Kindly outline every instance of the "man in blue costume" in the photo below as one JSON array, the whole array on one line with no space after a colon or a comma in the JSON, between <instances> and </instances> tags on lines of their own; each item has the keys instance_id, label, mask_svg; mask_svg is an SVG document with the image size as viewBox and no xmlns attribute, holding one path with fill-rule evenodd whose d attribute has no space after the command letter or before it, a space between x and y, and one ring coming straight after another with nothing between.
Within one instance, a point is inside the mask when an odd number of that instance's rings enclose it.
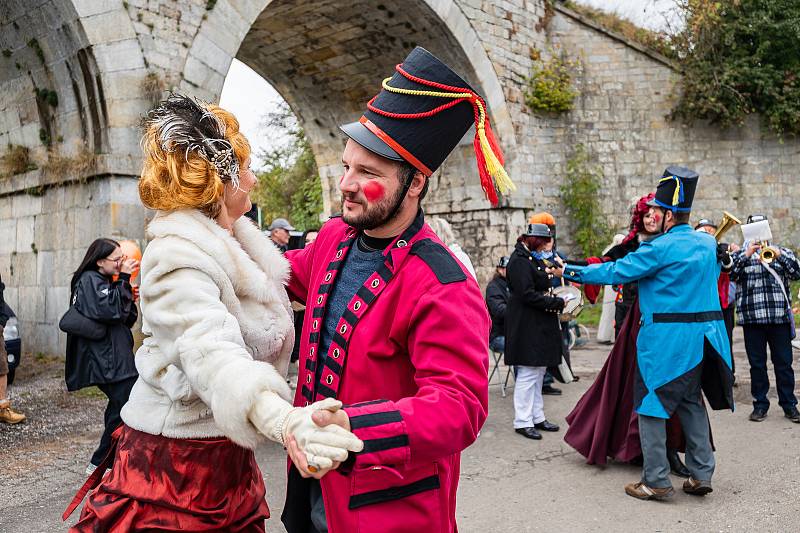
<instances>
[{"instance_id":1,"label":"man in blue costume","mask_svg":"<svg viewBox=\"0 0 800 533\"><path fill-rule=\"evenodd\" d=\"M692 203L699 176L694 171L681 167L668 167L659 183L654 198L649 204L657 210L656 216L660 221L662 234L652 240L643 242L637 250L618 261L582 267L568 264L551 272L580 283L603 285L618 285L638 280L641 326L637 341L637 376L634 393L634 405L639 417L639 428L644 462L642 480L625 486L626 494L641 499L664 499L675 495L668 473L670 469L666 454L665 421L674 413L678 413L686 438L686 464L692 475L682 487L687 494L704 495L712 491L711 481L715 464L709 433L709 422L701 396L701 389L713 409L733 409L731 355L717 291L717 280L720 270L716 241L710 234L693 231L688 224Z\"/></svg>"}]
</instances>

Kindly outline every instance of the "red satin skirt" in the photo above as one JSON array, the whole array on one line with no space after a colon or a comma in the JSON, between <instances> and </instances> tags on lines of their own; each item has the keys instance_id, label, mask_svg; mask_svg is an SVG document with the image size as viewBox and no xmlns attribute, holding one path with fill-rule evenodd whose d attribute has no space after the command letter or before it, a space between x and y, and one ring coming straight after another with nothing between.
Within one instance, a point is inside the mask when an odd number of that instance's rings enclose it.
<instances>
[{"instance_id":1,"label":"red satin skirt","mask_svg":"<svg viewBox=\"0 0 800 533\"><path fill-rule=\"evenodd\" d=\"M122 426L111 471L89 495L78 522L69 532L181 531L265 533L265 521L269 516L263 479L252 450L242 448L226 438L200 439L175 439L153 435Z\"/></svg>"}]
</instances>

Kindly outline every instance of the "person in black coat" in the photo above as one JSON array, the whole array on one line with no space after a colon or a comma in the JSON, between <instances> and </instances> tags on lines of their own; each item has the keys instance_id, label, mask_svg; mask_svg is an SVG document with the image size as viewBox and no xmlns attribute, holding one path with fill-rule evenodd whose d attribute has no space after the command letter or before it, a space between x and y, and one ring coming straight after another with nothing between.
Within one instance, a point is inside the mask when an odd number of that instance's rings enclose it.
<instances>
[{"instance_id":1,"label":"person in black coat","mask_svg":"<svg viewBox=\"0 0 800 533\"><path fill-rule=\"evenodd\" d=\"M509 260L509 256L502 256L499 261L496 268L496 274L486 287L486 302L492 321L489 343L490 349L499 352L505 352L505 319L507 306L510 296L510 292L506 278L507 267Z\"/></svg>"},{"instance_id":2,"label":"person in black coat","mask_svg":"<svg viewBox=\"0 0 800 533\"><path fill-rule=\"evenodd\" d=\"M98 447L95 451L86 472L91 473L103 460L110 449L112 433L121 423L120 411L127 401L138 374L135 366L133 349L134 341L131 329L138 317L133 288L130 283L131 273L138 268L138 261L125 257L118 243L114 240L101 238L91 244L81 264L74 274L71 283L71 303L82 316L107 326L107 334L98 340L67 334L65 379L69 392L95 385L109 398L104 417L105 428Z\"/></svg>"},{"instance_id":3,"label":"person in black coat","mask_svg":"<svg viewBox=\"0 0 800 533\"><path fill-rule=\"evenodd\" d=\"M528 224L526 232L520 236L507 268L507 279L511 294L506 312L505 331L506 335L505 364L516 366L516 382L514 394L515 414L514 427L517 432L530 439L541 439L540 431L558 431L559 427L546 420L543 409L542 390L543 380L547 367L557 366L561 362L563 345L558 315L564 308L565 300L552 295L552 284L550 275L546 273L547 262L553 258L553 240L551 231L546 224Z\"/></svg>"}]
</instances>

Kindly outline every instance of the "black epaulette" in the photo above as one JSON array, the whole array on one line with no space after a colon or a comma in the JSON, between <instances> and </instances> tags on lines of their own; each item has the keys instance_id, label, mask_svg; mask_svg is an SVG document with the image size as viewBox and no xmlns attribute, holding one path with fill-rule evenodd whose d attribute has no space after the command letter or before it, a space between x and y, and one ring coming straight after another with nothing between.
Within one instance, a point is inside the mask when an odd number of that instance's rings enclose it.
<instances>
[{"instance_id":1,"label":"black epaulette","mask_svg":"<svg viewBox=\"0 0 800 533\"><path fill-rule=\"evenodd\" d=\"M467 280L466 275L456 260L451 254L450 251L440 244L430 239L423 239L413 244L409 253L417 256L421 259L430 267L440 283L447 284Z\"/></svg>"}]
</instances>

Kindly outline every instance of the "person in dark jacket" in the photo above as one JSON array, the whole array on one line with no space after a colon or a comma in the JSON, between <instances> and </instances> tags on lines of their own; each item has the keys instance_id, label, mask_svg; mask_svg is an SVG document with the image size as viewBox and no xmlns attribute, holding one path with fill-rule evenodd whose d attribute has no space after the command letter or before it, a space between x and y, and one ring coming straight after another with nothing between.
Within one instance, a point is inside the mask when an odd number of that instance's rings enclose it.
<instances>
[{"instance_id":1,"label":"person in dark jacket","mask_svg":"<svg viewBox=\"0 0 800 533\"><path fill-rule=\"evenodd\" d=\"M86 318L105 324L108 333L97 341L75 335L67 335L65 379L69 392L95 385L109 398L104 417L105 428L98 447L92 457L86 473L91 473L103 460L110 449L112 433L121 423L120 411L127 401L138 375L134 361L134 341L131 329L138 317L133 288L130 283L131 272L138 268L138 261L125 257L118 242L101 237L92 243L71 281L71 304Z\"/></svg>"},{"instance_id":2,"label":"person in dark jacket","mask_svg":"<svg viewBox=\"0 0 800 533\"><path fill-rule=\"evenodd\" d=\"M489 344L490 348L497 352L505 352L505 319L507 306L510 295L506 274L509 257L504 255L499 261L496 268L496 274L486 287L486 301L492 322Z\"/></svg>"},{"instance_id":3,"label":"person in dark jacket","mask_svg":"<svg viewBox=\"0 0 800 533\"><path fill-rule=\"evenodd\" d=\"M526 232L520 236L507 266L507 279L511 294L506 312L505 332L506 336L505 364L516 366L516 382L514 394L515 414L514 427L516 432L535 440L543 438L538 430L549 431L558 431L559 427L546 420L543 409L542 390L543 380L547 367L558 366L562 357L562 338L558 314L564 309L565 301L561 298L552 296L552 282L543 259L552 249L553 243L551 230L544 224L528 224Z\"/></svg>"},{"instance_id":4,"label":"person in dark jacket","mask_svg":"<svg viewBox=\"0 0 800 533\"><path fill-rule=\"evenodd\" d=\"M5 286L0 278L0 422L11 424L16 424L25 421L25 415L14 410L10 402L6 396L9 370L7 355L3 338L4 329L10 317L6 313L6 307L4 299L4 292Z\"/></svg>"}]
</instances>

